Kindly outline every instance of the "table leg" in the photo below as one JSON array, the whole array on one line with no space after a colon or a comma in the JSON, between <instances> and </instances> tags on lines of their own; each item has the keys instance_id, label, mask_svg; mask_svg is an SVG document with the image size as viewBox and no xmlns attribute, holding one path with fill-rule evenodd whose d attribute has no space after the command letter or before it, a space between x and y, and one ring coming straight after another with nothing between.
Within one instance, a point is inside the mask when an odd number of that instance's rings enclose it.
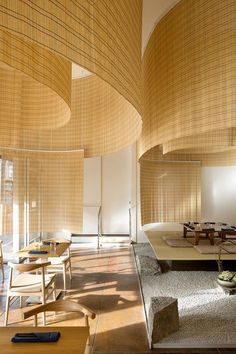
<instances>
[{"instance_id":1,"label":"table leg","mask_svg":"<svg viewBox=\"0 0 236 354\"><path fill-rule=\"evenodd\" d=\"M183 237L186 238L187 234L187 229L184 225L183 230Z\"/></svg>"},{"instance_id":2,"label":"table leg","mask_svg":"<svg viewBox=\"0 0 236 354\"><path fill-rule=\"evenodd\" d=\"M210 240L211 245L214 245L214 232L209 232L208 235L208 237Z\"/></svg>"},{"instance_id":3,"label":"table leg","mask_svg":"<svg viewBox=\"0 0 236 354\"><path fill-rule=\"evenodd\" d=\"M222 231L219 231L219 236L221 239L223 243L225 241L225 237L226 233Z\"/></svg>"},{"instance_id":4,"label":"table leg","mask_svg":"<svg viewBox=\"0 0 236 354\"><path fill-rule=\"evenodd\" d=\"M195 231L194 234L195 236L194 245L198 245L199 244L200 232Z\"/></svg>"}]
</instances>

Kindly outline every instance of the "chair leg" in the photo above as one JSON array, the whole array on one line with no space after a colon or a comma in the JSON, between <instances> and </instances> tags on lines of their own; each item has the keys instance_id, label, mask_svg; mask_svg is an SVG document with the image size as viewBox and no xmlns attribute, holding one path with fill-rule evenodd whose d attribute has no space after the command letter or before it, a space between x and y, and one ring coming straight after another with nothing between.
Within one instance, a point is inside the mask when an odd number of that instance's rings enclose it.
<instances>
[{"instance_id":1,"label":"chair leg","mask_svg":"<svg viewBox=\"0 0 236 354\"><path fill-rule=\"evenodd\" d=\"M6 303L5 318L4 325L7 326L8 324L9 310L11 298L12 297L7 295Z\"/></svg>"},{"instance_id":2,"label":"chair leg","mask_svg":"<svg viewBox=\"0 0 236 354\"><path fill-rule=\"evenodd\" d=\"M20 304L20 308L22 308L22 296L19 297Z\"/></svg>"},{"instance_id":3,"label":"chair leg","mask_svg":"<svg viewBox=\"0 0 236 354\"><path fill-rule=\"evenodd\" d=\"M53 284L53 300L56 301L56 290L55 281Z\"/></svg>"},{"instance_id":4,"label":"chair leg","mask_svg":"<svg viewBox=\"0 0 236 354\"><path fill-rule=\"evenodd\" d=\"M43 314L43 326L46 326L46 315L44 311ZM42 304L43 306L46 302L45 299L45 295L43 295L41 299L42 299Z\"/></svg>"},{"instance_id":5,"label":"chair leg","mask_svg":"<svg viewBox=\"0 0 236 354\"><path fill-rule=\"evenodd\" d=\"M66 291L66 263L63 263L63 277L64 291Z\"/></svg>"},{"instance_id":6,"label":"chair leg","mask_svg":"<svg viewBox=\"0 0 236 354\"><path fill-rule=\"evenodd\" d=\"M85 324L87 328L88 326L89 330L88 345L92 344L91 343L90 336L90 330L88 317L89 316L85 315Z\"/></svg>"},{"instance_id":7,"label":"chair leg","mask_svg":"<svg viewBox=\"0 0 236 354\"><path fill-rule=\"evenodd\" d=\"M2 282L4 282L4 269L3 260L1 264L2 278Z\"/></svg>"},{"instance_id":8,"label":"chair leg","mask_svg":"<svg viewBox=\"0 0 236 354\"><path fill-rule=\"evenodd\" d=\"M69 258L69 269L68 267L69 271L69 277L71 281L72 279L72 270L71 265L71 261Z\"/></svg>"}]
</instances>

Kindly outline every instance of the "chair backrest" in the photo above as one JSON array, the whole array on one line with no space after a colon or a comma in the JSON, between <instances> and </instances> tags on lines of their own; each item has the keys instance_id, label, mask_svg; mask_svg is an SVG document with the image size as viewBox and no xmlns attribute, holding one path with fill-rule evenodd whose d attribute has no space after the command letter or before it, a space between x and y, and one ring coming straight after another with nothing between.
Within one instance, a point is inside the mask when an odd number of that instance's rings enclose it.
<instances>
[{"instance_id":1,"label":"chair backrest","mask_svg":"<svg viewBox=\"0 0 236 354\"><path fill-rule=\"evenodd\" d=\"M37 325L37 315L40 313L50 311L59 311L72 312L83 313L85 317L86 324L89 328L88 318L94 319L96 317L96 313L92 311L92 310L85 306L72 301L66 300L57 300L37 307L33 309L31 309L23 313L23 317L24 319L28 319L29 317L34 316L34 323L36 327Z\"/></svg>"},{"instance_id":2,"label":"chair backrest","mask_svg":"<svg viewBox=\"0 0 236 354\"><path fill-rule=\"evenodd\" d=\"M18 264L10 262L8 262L8 264L12 270L13 269L16 270L20 272L30 272L40 268L44 269L47 266L51 265L51 262L37 263L24 263Z\"/></svg>"},{"instance_id":3,"label":"chair backrest","mask_svg":"<svg viewBox=\"0 0 236 354\"><path fill-rule=\"evenodd\" d=\"M10 290L12 286L13 274L13 270L19 271L20 273L29 272L30 272L41 269L41 283L43 295L45 292L45 272L44 268L52 264L50 263L52 262L36 263L25 263L17 264L9 262L8 263L8 264L10 267L9 281L8 286L8 290Z\"/></svg>"}]
</instances>

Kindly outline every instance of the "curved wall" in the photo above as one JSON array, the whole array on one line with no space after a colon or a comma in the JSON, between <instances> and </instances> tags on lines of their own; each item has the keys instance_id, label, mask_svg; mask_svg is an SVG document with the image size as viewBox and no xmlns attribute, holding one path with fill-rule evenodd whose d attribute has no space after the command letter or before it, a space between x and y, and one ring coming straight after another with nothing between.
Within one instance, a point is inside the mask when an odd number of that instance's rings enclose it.
<instances>
[{"instance_id":1,"label":"curved wall","mask_svg":"<svg viewBox=\"0 0 236 354\"><path fill-rule=\"evenodd\" d=\"M74 1L52 0L48 1L40 0L2 1L0 7L0 27L26 39L30 40L63 56L67 59L82 66L96 74L109 83L140 111L140 86L141 44L141 30L142 0L111 0L89 1L78 0Z\"/></svg>"},{"instance_id":2,"label":"curved wall","mask_svg":"<svg viewBox=\"0 0 236 354\"><path fill-rule=\"evenodd\" d=\"M49 150L70 150L83 148L87 157L110 153L123 148L137 140L141 131L140 75L141 69L141 26L142 0L124 0L78 1L20 1L3 1L0 5L0 59L4 62L27 75L18 86L24 88L16 94L20 107L10 106L12 102L6 98L11 96L9 85L2 85L2 107L6 101L4 112L14 112L14 120L18 124L9 125L9 117L0 119L0 136L3 135L0 146L9 148ZM97 75L92 78L71 81L71 62L75 62ZM73 107L70 120L70 111L71 99Z\"/></svg>"},{"instance_id":3,"label":"curved wall","mask_svg":"<svg viewBox=\"0 0 236 354\"><path fill-rule=\"evenodd\" d=\"M196 1L182 0L158 23L150 39L144 55L143 64L143 89L144 103L142 136L140 140L140 157L146 152L157 145L170 144L173 139L182 139L183 145L185 138L217 130L234 127L236 123L235 108L235 99L236 79L234 58L236 49L236 44L234 37L236 30L236 1L229 0L225 2L218 0L207 1L203 0Z\"/></svg>"},{"instance_id":4,"label":"curved wall","mask_svg":"<svg viewBox=\"0 0 236 354\"><path fill-rule=\"evenodd\" d=\"M14 130L14 134L22 134L20 128L26 127L32 129L50 129L62 126L70 120L71 96L71 63L63 58L31 42L27 42L9 33L0 30L0 65L1 77L0 94L1 104L0 111L4 110L4 114L0 114L0 131L3 126L8 126L9 130L6 136L10 136L12 130ZM13 111L18 115L18 126L11 124L14 119L12 115ZM11 99L14 96L16 100Z\"/></svg>"}]
</instances>

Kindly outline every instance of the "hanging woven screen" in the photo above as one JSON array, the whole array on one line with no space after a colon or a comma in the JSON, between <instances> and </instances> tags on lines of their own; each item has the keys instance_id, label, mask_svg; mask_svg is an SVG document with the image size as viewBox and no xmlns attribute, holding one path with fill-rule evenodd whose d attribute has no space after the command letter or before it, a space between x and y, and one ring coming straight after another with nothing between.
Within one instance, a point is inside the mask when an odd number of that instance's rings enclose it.
<instances>
[{"instance_id":1,"label":"hanging woven screen","mask_svg":"<svg viewBox=\"0 0 236 354\"><path fill-rule=\"evenodd\" d=\"M30 239L38 237L40 233L55 232L63 230L72 233L77 233L82 232L83 208L83 151L51 153L19 150L1 150L1 153L4 158L13 162L14 173L13 178L13 197L15 210L13 213L13 232L22 236L27 233Z\"/></svg>"},{"instance_id":2,"label":"hanging woven screen","mask_svg":"<svg viewBox=\"0 0 236 354\"><path fill-rule=\"evenodd\" d=\"M30 150L30 148L50 151L57 150L76 150L83 147L85 150L85 156L90 157L120 150L122 147L130 145L130 141L134 141L141 132L141 126L138 120L139 115L133 107L109 85L98 77L94 75L83 78L72 80L72 87L71 118L67 124L60 128L44 130L39 130L24 129L21 142L21 146Z\"/></svg>"},{"instance_id":3,"label":"hanging woven screen","mask_svg":"<svg viewBox=\"0 0 236 354\"><path fill-rule=\"evenodd\" d=\"M4 31L0 30L0 76L1 80L0 91L0 137L10 138L17 135L20 136L24 128L36 129L50 129L62 126L70 120L71 90L71 63L59 56L30 42L24 40ZM21 147L17 144L16 147Z\"/></svg>"},{"instance_id":4,"label":"hanging woven screen","mask_svg":"<svg viewBox=\"0 0 236 354\"><path fill-rule=\"evenodd\" d=\"M116 151L125 147L135 141L139 137L141 130L141 96L140 87L141 59L141 28L142 0L61 1L23 1L19 1L3 1L0 5L0 59L5 63L29 76L26 81L20 96L21 111L17 121L19 126L8 129L11 133L1 146L6 147L52 150L85 149L85 156L94 156ZM94 78L83 78L79 84L75 81L71 88L71 71L69 80L67 74L72 62L76 63L94 73ZM73 100L72 122L70 124L70 110L66 111L60 104L44 93L37 90L37 83L47 86L64 100L69 108L71 96ZM4 128L8 123L0 121L0 137L5 133ZM48 116L48 124L43 115ZM57 117L57 121L52 117Z\"/></svg>"},{"instance_id":5,"label":"hanging woven screen","mask_svg":"<svg viewBox=\"0 0 236 354\"><path fill-rule=\"evenodd\" d=\"M142 225L150 223L161 222L183 222L187 220L199 220L201 213L201 190L200 186L201 182L201 164L198 162L165 162L141 161L140 171L141 175L140 177L141 201L141 217Z\"/></svg>"},{"instance_id":6,"label":"hanging woven screen","mask_svg":"<svg viewBox=\"0 0 236 354\"><path fill-rule=\"evenodd\" d=\"M235 105L235 90L236 86L234 62L234 54L236 47L236 43L232 34L236 29L236 2L231 0L224 2L217 0L202 1L182 0L163 17L154 30L146 48L143 60L143 92L144 98L143 129L140 141L139 152L140 157L152 148L158 145L163 146L163 153L174 152L191 154L198 153L199 160L204 161L204 154L214 153L213 159L217 165L217 152L233 150L229 153L232 157L234 148L231 137L232 129L236 126ZM225 166L232 161L231 157L225 159Z\"/></svg>"},{"instance_id":7,"label":"hanging woven screen","mask_svg":"<svg viewBox=\"0 0 236 354\"><path fill-rule=\"evenodd\" d=\"M69 231L71 233L82 233L83 207L83 152L80 152L68 157L63 156L63 155L52 158L48 158L41 160L41 174L40 172L41 198L42 226L42 232L51 232L63 230Z\"/></svg>"}]
</instances>

